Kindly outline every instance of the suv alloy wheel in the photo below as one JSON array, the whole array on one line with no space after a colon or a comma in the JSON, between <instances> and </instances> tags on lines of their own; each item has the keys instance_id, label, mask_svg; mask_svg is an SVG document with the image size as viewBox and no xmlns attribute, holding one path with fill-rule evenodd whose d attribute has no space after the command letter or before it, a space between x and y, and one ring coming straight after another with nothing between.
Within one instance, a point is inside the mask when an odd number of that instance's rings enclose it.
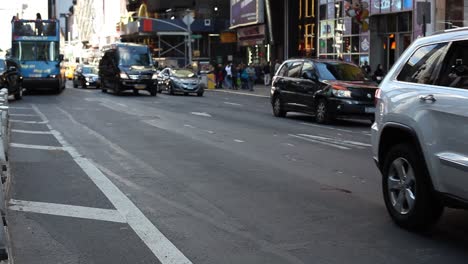
<instances>
[{"instance_id":1,"label":"suv alloy wheel","mask_svg":"<svg viewBox=\"0 0 468 264\"><path fill-rule=\"evenodd\" d=\"M439 218L443 210L443 206L436 198L433 191L423 159L414 149L412 145L408 143L403 143L391 147L388 153L383 160L382 179L383 194L386 207L393 220L400 226L406 229L417 231L425 230L432 226Z\"/></svg>"},{"instance_id":2,"label":"suv alloy wheel","mask_svg":"<svg viewBox=\"0 0 468 264\"><path fill-rule=\"evenodd\" d=\"M317 123L324 124L329 123L331 120L330 114L328 108L327 101L324 99L320 99L317 104L316 109L316 119Z\"/></svg>"}]
</instances>

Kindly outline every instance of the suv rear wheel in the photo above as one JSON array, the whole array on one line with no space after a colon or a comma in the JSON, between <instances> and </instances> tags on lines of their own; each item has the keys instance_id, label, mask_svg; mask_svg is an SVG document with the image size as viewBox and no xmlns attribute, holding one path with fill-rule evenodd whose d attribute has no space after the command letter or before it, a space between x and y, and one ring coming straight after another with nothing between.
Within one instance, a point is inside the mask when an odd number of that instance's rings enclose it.
<instances>
[{"instance_id":1,"label":"suv rear wheel","mask_svg":"<svg viewBox=\"0 0 468 264\"><path fill-rule=\"evenodd\" d=\"M414 146L408 143L392 146L383 161L382 180L383 193L385 204L390 215L395 222L400 226L408 230L421 231L426 230L436 223L443 211L443 204L435 197L423 158L414 150Z\"/></svg>"}]
</instances>

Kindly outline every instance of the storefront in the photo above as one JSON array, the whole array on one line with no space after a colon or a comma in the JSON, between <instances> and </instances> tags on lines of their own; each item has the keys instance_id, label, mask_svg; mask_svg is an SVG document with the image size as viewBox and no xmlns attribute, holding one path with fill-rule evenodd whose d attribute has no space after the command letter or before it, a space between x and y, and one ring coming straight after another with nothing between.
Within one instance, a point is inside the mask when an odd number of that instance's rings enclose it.
<instances>
[{"instance_id":1,"label":"storefront","mask_svg":"<svg viewBox=\"0 0 468 264\"><path fill-rule=\"evenodd\" d=\"M319 52L318 56L322 58L340 59L360 65L367 61L373 69L377 68L377 64L382 64L386 70L391 67L395 61L414 39L413 0L345 0L341 1L329 0L319 0L319 38L318 42Z\"/></svg>"},{"instance_id":2,"label":"storefront","mask_svg":"<svg viewBox=\"0 0 468 264\"><path fill-rule=\"evenodd\" d=\"M264 1L260 0L231 0L231 29L235 29L237 32L237 36L240 56L233 56L235 63L248 63L263 64L270 60L270 45L268 44L266 32L266 27L264 23Z\"/></svg>"}]
</instances>

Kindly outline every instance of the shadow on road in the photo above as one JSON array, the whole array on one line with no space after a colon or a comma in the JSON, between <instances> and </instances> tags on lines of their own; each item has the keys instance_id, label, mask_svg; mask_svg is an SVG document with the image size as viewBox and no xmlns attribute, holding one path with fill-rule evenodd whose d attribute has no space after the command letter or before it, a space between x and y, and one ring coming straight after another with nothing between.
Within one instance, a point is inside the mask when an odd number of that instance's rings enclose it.
<instances>
[{"instance_id":1,"label":"shadow on road","mask_svg":"<svg viewBox=\"0 0 468 264\"><path fill-rule=\"evenodd\" d=\"M349 119L337 119L332 122L333 123L328 124L328 125L336 127L346 127L365 128L369 128L372 124L369 120ZM290 119L302 122L314 124L319 124L315 121L315 117L310 115L303 114L297 113L288 113L287 118Z\"/></svg>"}]
</instances>

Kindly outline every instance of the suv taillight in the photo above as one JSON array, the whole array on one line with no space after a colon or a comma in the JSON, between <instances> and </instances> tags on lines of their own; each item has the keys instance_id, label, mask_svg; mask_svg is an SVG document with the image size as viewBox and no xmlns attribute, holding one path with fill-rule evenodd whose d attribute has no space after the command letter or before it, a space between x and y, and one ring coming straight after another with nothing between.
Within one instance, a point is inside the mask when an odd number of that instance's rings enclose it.
<instances>
[{"instance_id":1,"label":"suv taillight","mask_svg":"<svg viewBox=\"0 0 468 264\"><path fill-rule=\"evenodd\" d=\"M374 105L375 104L376 106L378 101L381 97L381 90L382 89L378 88L375 93Z\"/></svg>"}]
</instances>

